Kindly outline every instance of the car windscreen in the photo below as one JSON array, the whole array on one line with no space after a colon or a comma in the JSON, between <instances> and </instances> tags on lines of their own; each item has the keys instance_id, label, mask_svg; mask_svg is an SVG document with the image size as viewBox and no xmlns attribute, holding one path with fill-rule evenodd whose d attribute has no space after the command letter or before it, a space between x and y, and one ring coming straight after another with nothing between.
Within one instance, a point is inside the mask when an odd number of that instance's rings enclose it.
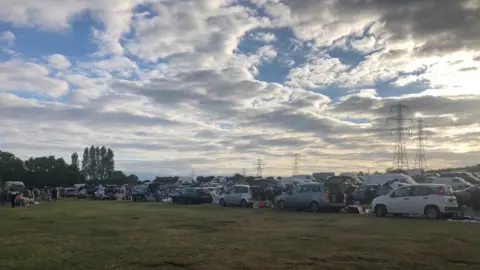
<instances>
[{"instance_id":1,"label":"car windscreen","mask_svg":"<svg viewBox=\"0 0 480 270\"><path fill-rule=\"evenodd\" d=\"M210 191L207 189L196 189L196 194L200 196L207 196L211 195Z\"/></svg>"}]
</instances>

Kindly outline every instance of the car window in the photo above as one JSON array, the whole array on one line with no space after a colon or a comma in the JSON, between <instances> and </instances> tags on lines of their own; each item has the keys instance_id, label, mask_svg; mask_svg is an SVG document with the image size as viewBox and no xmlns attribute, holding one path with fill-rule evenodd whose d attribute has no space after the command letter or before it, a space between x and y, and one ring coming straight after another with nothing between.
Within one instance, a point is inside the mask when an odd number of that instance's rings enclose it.
<instances>
[{"instance_id":1,"label":"car window","mask_svg":"<svg viewBox=\"0 0 480 270\"><path fill-rule=\"evenodd\" d=\"M236 187L233 187L229 189L226 193L227 194L234 194L236 189Z\"/></svg>"},{"instance_id":2,"label":"car window","mask_svg":"<svg viewBox=\"0 0 480 270\"><path fill-rule=\"evenodd\" d=\"M412 187L412 195L410 196L427 196L433 193L432 188L429 186L416 186Z\"/></svg>"},{"instance_id":3,"label":"car window","mask_svg":"<svg viewBox=\"0 0 480 270\"><path fill-rule=\"evenodd\" d=\"M301 189L302 191L302 186L298 186L294 188L294 193L300 193Z\"/></svg>"},{"instance_id":4,"label":"car window","mask_svg":"<svg viewBox=\"0 0 480 270\"><path fill-rule=\"evenodd\" d=\"M307 193L312 192L312 188L309 186L303 186L300 192L303 193Z\"/></svg>"},{"instance_id":5,"label":"car window","mask_svg":"<svg viewBox=\"0 0 480 270\"><path fill-rule=\"evenodd\" d=\"M210 194L210 191L207 189L196 189L196 194L200 196L205 196Z\"/></svg>"},{"instance_id":6,"label":"car window","mask_svg":"<svg viewBox=\"0 0 480 270\"><path fill-rule=\"evenodd\" d=\"M248 193L248 188L246 187L236 187L235 193L240 194Z\"/></svg>"},{"instance_id":7,"label":"car window","mask_svg":"<svg viewBox=\"0 0 480 270\"><path fill-rule=\"evenodd\" d=\"M454 194L453 192L453 188L452 190L451 186L447 185L448 186L444 186L444 195L449 196L453 195Z\"/></svg>"},{"instance_id":8,"label":"car window","mask_svg":"<svg viewBox=\"0 0 480 270\"><path fill-rule=\"evenodd\" d=\"M405 187L403 187L396 190L396 191L392 193L392 197L406 197L410 196L410 192L411 188L407 186Z\"/></svg>"},{"instance_id":9,"label":"car window","mask_svg":"<svg viewBox=\"0 0 480 270\"><path fill-rule=\"evenodd\" d=\"M323 192L321 186L312 186L311 188L311 192Z\"/></svg>"},{"instance_id":10,"label":"car window","mask_svg":"<svg viewBox=\"0 0 480 270\"><path fill-rule=\"evenodd\" d=\"M196 193L195 189L186 189L184 193L185 194L196 194Z\"/></svg>"},{"instance_id":11,"label":"car window","mask_svg":"<svg viewBox=\"0 0 480 270\"><path fill-rule=\"evenodd\" d=\"M358 189L357 188L357 192L362 193L366 191L368 187L362 187Z\"/></svg>"}]
</instances>

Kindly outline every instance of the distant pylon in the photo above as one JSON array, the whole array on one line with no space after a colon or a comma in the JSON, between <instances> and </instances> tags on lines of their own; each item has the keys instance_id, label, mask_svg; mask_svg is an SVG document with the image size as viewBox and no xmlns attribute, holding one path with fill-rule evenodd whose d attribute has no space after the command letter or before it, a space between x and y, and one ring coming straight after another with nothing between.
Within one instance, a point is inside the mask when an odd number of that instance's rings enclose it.
<instances>
[{"instance_id":1,"label":"distant pylon","mask_svg":"<svg viewBox=\"0 0 480 270\"><path fill-rule=\"evenodd\" d=\"M415 167L417 169L426 170L427 168L427 162L425 149L425 145L427 141L427 138L424 132L424 128L427 126L425 121L422 119L418 119L415 121L416 125L416 137L414 138L414 142L416 142L417 150L416 148Z\"/></svg>"},{"instance_id":2,"label":"distant pylon","mask_svg":"<svg viewBox=\"0 0 480 270\"><path fill-rule=\"evenodd\" d=\"M396 121L396 127L389 130L391 135L394 133L396 138L395 142L395 146L393 160L393 169L397 169L406 170L409 168L408 159L405 140L405 132L410 133L410 126L405 126L406 122L411 122L413 125L413 119L404 117L409 108L401 103L396 104L391 107L391 112L396 111L396 116L391 117L387 118L387 125L392 121Z\"/></svg>"},{"instance_id":3,"label":"distant pylon","mask_svg":"<svg viewBox=\"0 0 480 270\"><path fill-rule=\"evenodd\" d=\"M293 156L294 158L293 167L293 171L292 176L296 176L299 174L298 170L299 172L298 164L299 160L299 156L296 152Z\"/></svg>"},{"instance_id":4,"label":"distant pylon","mask_svg":"<svg viewBox=\"0 0 480 270\"><path fill-rule=\"evenodd\" d=\"M247 173L245 167L243 170L243 176L246 177L247 177Z\"/></svg>"},{"instance_id":5,"label":"distant pylon","mask_svg":"<svg viewBox=\"0 0 480 270\"><path fill-rule=\"evenodd\" d=\"M256 176L258 177L262 177L263 175L263 170L264 164L262 159L260 158L262 157L258 157L257 159L256 168Z\"/></svg>"}]
</instances>

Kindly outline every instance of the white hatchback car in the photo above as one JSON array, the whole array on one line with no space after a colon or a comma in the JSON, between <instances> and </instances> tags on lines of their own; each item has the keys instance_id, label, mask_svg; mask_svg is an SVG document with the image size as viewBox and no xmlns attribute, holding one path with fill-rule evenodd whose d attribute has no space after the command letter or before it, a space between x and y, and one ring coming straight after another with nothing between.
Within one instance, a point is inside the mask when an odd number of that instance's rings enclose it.
<instances>
[{"instance_id":1,"label":"white hatchback car","mask_svg":"<svg viewBox=\"0 0 480 270\"><path fill-rule=\"evenodd\" d=\"M387 214L402 215L414 214L415 215L424 215L429 219L438 218L447 215L453 215L459 211L458 203L452 189L449 185L433 184L415 184L398 188L386 195L380 196L374 199L371 204L371 207L374 211L377 217L382 217Z\"/></svg>"}]
</instances>

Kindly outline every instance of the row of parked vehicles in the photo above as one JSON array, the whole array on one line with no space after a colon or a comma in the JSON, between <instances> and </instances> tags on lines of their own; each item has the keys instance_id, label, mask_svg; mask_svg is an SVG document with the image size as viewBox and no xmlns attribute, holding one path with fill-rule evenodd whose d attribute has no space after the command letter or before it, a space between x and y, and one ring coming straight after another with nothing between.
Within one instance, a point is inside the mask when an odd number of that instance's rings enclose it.
<instances>
[{"instance_id":1,"label":"row of parked vehicles","mask_svg":"<svg viewBox=\"0 0 480 270\"><path fill-rule=\"evenodd\" d=\"M236 184L225 189L221 186L199 187L186 187L166 192L158 185L154 183L148 183L133 187L130 193L124 191L124 187L110 186L103 186L92 189L85 186L76 192L77 198L86 197L102 199L115 199L121 196L126 197L130 196L133 201L159 201L167 199L176 204L198 204L215 202L223 206L233 206L250 207L257 202L273 202L277 208L286 209L307 209L313 212L324 211L339 211L347 205L354 204L370 205L376 216L412 214L422 214L430 218L451 215L459 211L458 204L467 204L473 191L480 182L476 177L468 173L455 173L451 175L430 175L421 179L417 177L419 184L409 176L400 173L359 176L333 176L322 182L308 182L287 186L277 179L258 179ZM67 194L73 194L67 188Z\"/></svg>"},{"instance_id":2,"label":"row of parked vehicles","mask_svg":"<svg viewBox=\"0 0 480 270\"><path fill-rule=\"evenodd\" d=\"M344 209L348 205L352 203L356 205L365 204L370 205L377 216L382 217L388 214L399 215L423 215L428 218L450 217L457 214L460 210L459 205L470 205L474 190L480 188L475 177L471 178L466 177L469 181L457 176L464 173L457 173L452 177L439 177L423 183L418 183L408 176L403 174L384 174L361 179L350 176L334 176L322 183L304 183L275 196L274 202L277 208L285 209L289 208L298 209L308 209L314 213L322 210L333 211ZM248 207L259 199L255 194L261 194L256 186L244 185L236 185L220 196L220 205L225 206L234 205ZM453 183L460 183L456 187L452 188Z\"/></svg>"}]
</instances>

